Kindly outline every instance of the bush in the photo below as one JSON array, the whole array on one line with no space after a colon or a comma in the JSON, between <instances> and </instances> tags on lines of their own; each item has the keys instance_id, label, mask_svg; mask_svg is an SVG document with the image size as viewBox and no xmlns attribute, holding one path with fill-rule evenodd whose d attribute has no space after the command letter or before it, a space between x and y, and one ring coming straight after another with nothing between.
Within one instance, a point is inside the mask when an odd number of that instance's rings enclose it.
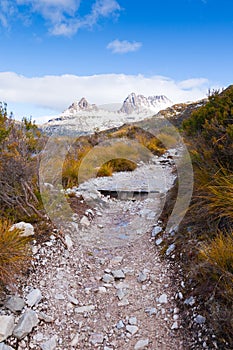
<instances>
[{"instance_id":1,"label":"bush","mask_svg":"<svg viewBox=\"0 0 233 350\"><path fill-rule=\"evenodd\" d=\"M0 222L0 287L7 284L13 284L19 274L26 270L29 265L30 261L30 253L29 242L30 238L26 237L22 237L20 230L16 229L10 231L11 224L8 220L1 219Z\"/></svg>"},{"instance_id":2,"label":"bush","mask_svg":"<svg viewBox=\"0 0 233 350\"><path fill-rule=\"evenodd\" d=\"M34 195L38 192L38 180L37 171L39 154L43 146L44 140L35 124L32 123L31 120L23 119L22 123L17 123L7 116L6 106L0 105L0 215L6 217L10 216L12 220L22 220L34 217L43 217L40 211L42 204L39 196Z\"/></svg>"}]
</instances>

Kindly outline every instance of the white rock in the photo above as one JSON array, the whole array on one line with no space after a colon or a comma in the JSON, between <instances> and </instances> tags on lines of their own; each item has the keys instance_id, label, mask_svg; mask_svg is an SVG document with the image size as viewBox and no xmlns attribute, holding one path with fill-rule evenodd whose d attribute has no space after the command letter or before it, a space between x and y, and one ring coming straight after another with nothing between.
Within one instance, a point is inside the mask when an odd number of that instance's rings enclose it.
<instances>
[{"instance_id":1,"label":"white rock","mask_svg":"<svg viewBox=\"0 0 233 350\"><path fill-rule=\"evenodd\" d=\"M115 256L117 257L113 257L110 262L112 265L121 263L123 259L123 257L121 256Z\"/></svg>"},{"instance_id":2,"label":"white rock","mask_svg":"<svg viewBox=\"0 0 233 350\"><path fill-rule=\"evenodd\" d=\"M158 238L155 243L156 243L157 246L161 244L163 241L163 239L162 238Z\"/></svg>"},{"instance_id":3,"label":"white rock","mask_svg":"<svg viewBox=\"0 0 233 350\"><path fill-rule=\"evenodd\" d=\"M14 317L12 316L7 316L3 315L5 316L0 316L0 342L1 342L5 340L10 336L11 336L14 328Z\"/></svg>"},{"instance_id":4,"label":"white rock","mask_svg":"<svg viewBox=\"0 0 233 350\"><path fill-rule=\"evenodd\" d=\"M119 300L121 300L127 295L127 291L123 289L117 289L117 296Z\"/></svg>"},{"instance_id":5,"label":"white rock","mask_svg":"<svg viewBox=\"0 0 233 350\"><path fill-rule=\"evenodd\" d=\"M65 236L65 242L68 250L70 250L72 248L73 244L73 242L71 238L67 233Z\"/></svg>"},{"instance_id":6,"label":"white rock","mask_svg":"<svg viewBox=\"0 0 233 350\"><path fill-rule=\"evenodd\" d=\"M125 325L123 321L122 320L118 321L118 323L116 325L117 329L121 329L125 327Z\"/></svg>"},{"instance_id":7,"label":"white rock","mask_svg":"<svg viewBox=\"0 0 233 350\"><path fill-rule=\"evenodd\" d=\"M28 310L20 318L18 323L14 329L13 334L17 339L22 339L31 332L34 327L38 325L39 320L34 310Z\"/></svg>"},{"instance_id":8,"label":"white rock","mask_svg":"<svg viewBox=\"0 0 233 350\"><path fill-rule=\"evenodd\" d=\"M157 309L152 307L151 308L147 308L146 307L145 312L149 314L149 316L151 316L157 314Z\"/></svg>"},{"instance_id":9,"label":"white rock","mask_svg":"<svg viewBox=\"0 0 233 350\"><path fill-rule=\"evenodd\" d=\"M152 237L156 237L161 231L162 233L162 228L159 226L155 226L152 231L151 235Z\"/></svg>"},{"instance_id":10,"label":"white rock","mask_svg":"<svg viewBox=\"0 0 233 350\"><path fill-rule=\"evenodd\" d=\"M123 298L118 304L119 307L121 307L129 305L129 302L127 298Z\"/></svg>"},{"instance_id":11,"label":"white rock","mask_svg":"<svg viewBox=\"0 0 233 350\"><path fill-rule=\"evenodd\" d=\"M159 297L158 302L162 304L164 303L167 303L168 302L167 295L165 294L163 294Z\"/></svg>"},{"instance_id":12,"label":"white rock","mask_svg":"<svg viewBox=\"0 0 233 350\"><path fill-rule=\"evenodd\" d=\"M126 329L129 333L133 335L137 333L139 328L136 326L132 325L128 325L127 324Z\"/></svg>"},{"instance_id":13,"label":"white rock","mask_svg":"<svg viewBox=\"0 0 233 350\"><path fill-rule=\"evenodd\" d=\"M114 277L112 275L108 274L104 274L103 278L102 276L102 281L105 283L109 283L114 282Z\"/></svg>"},{"instance_id":14,"label":"white rock","mask_svg":"<svg viewBox=\"0 0 233 350\"><path fill-rule=\"evenodd\" d=\"M15 350L13 348L3 343L0 343L0 350Z\"/></svg>"},{"instance_id":15,"label":"white rock","mask_svg":"<svg viewBox=\"0 0 233 350\"><path fill-rule=\"evenodd\" d=\"M78 313L82 313L89 312L95 309L95 306L93 305L87 305L89 306L84 306L76 308L75 307L75 312Z\"/></svg>"},{"instance_id":16,"label":"white rock","mask_svg":"<svg viewBox=\"0 0 233 350\"><path fill-rule=\"evenodd\" d=\"M78 344L80 335L79 334L78 332L73 338L70 344L72 348L73 347L76 347Z\"/></svg>"},{"instance_id":17,"label":"white rock","mask_svg":"<svg viewBox=\"0 0 233 350\"><path fill-rule=\"evenodd\" d=\"M177 329L179 328L178 323L179 322L175 321L172 326L171 328L172 330Z\"/></svg>"},{"instance_id":18,"label":"white rock","mask_svg":"<svg viewBox=\"0 0 233 350\"><path fill-rule=\"evenodd\" d=\"M44 340L44 336L43 333L37 333L33 336L33 340L35 340L37 342L42 342L40 341Z\"/></svg>"},{"instance_id":19,"label":"white rock","mask_svg":"<svg viewBox=\"0 0 233 350\"><path fill-rule=\"evenodd\" d=\"M32 307L36 305L41 301L42 297L41 291L39 289L35 289L33 290L28 294L26 298L26 302L28 306Z\"/></svg>"},{"instance_id":20,"label":"white rock","mask_svg":"<svg viewBox=\"0 0 233 350\"><path fill-rule=\"evenodd\" d=\"M23 299L19 297L15 296L13 296L8 299L7 300L5 304L5 308L6 307L13 312L17 312L22 311L23 307L24 309L25 304Z\"/></svg>"},{"instance_id":21,"label":"white rock","mask_svg":"<svg viewBox=\"0 0 233 350\"><path fill-rule=\"evenodd\" d=\"M95 333L91 334L91 335L89 339L89 342L94 345L98 344L102 344L104 340L104 337L102 333Z\"/></svg>"},{"instance_id":22,"label":"white rock","mask_svg":"<svg viewBox=\"0 0 233 350\"><path fill-rule=\"evenodd\" d=\"M17 223L11 226L10 231L13 231L14 229L18 229L22 231L21 236L24 237L33 236L34 234L34 228L30 223L20 222L18 223Z\"/></svg>"},{"instance_id":23,"label":"white rock","mask_svg":"<svg viewBox=\"0 0 233 350\"><path fill-rule=\"evenodd\" d=\"M184 303L185 304L191 306L193 306L195 304L195 300L193 296L191 296L191 297L185 300Z\"/></svg>"},{"instance_id":24,"label":"white rock","mask_svg":"<svg viewBox=\"0 0 233 350\"><path fill-rule=\"evenodd\" d=\"M129 322L130 325L136 325L137 323L137 318L135 317L130 317L128 322Z\"/></svg>"},{"instance_id":25,"label":"white rock","mask_svg":"<svg viewBox=\"0 0 233 350\"><path fill-rule=\"evenodd\" d=\"M81 220L80 219L80 224L85 227L89 227L90 226L90 222L86 216L83 216Z\"/></svg>"},{"instance_id":26,"label":"white rock","mask_svg":"<svg viewBox=\"0 0 233 350\"><path fill-rule=\"evenodd\" d=\"M38 316L39 320L41 320L45 322L46 323L50 323L54 322L54 318L50 316L45 314L46 313L40 312L39 311Z\"/></svg>"},{"instance_id":27,"label":"white rock","mask_svg":"<svg viewBox=\"0 0 233 350\"><path fill-rule=\"evenodd\" d=\"M57 338L58 337L54 336L53 337L44 343L40 345L41 349L44 350L55 350L57 346Z\"/></svg>"},{"instance_id":28,"label":"white rock","mask_svg":"<svg viewBox=\"0 0 233 350\"><path fill-rule=\"evenodd\" d=\"M78 305L79 301L74 297L70 295L68 295L68 301L75 305Z\"/></svg>"},{"instance_id":29,"label":"white rock","mask_svg":"<svg viewBox=\"0 0 233 350\"><path fill-rule=\"evenodd\" d=\"M204 324L206 322L206 318L201 315L197 315L194 319L195 322L199 324Z\"/></svg>"},{"instance_id":30,"label":"white rock","mask_svg":"<svg viewBox=\"0 0 233 350\"><path fill-rule=\"evenodd\" d=\"M115 270L111 272L113 273L112 274L114 278L115 279L124 279L125 277L125 275L123 271L121 270Z\"/></svg>"},{"instance_id":31,"label":"white rock","mask_svg":"<svg viewBox=\"0 0 233 350\"><path fill-rule=\"evenodd\" d=\"M142 283L146 281L148 276L147 275L143 270L139 275L137 279L138 282Z\"/></svg>"},{"instance_id":32,"label":"white rock","mask_svg":"<svg viewBox=\"0 0 233 350\"><path fill-rule=\"evenodd\" d=\"M166 255L168 256L174 251L176 246L174 245L176 244L171 244L166 251Z\"/></svg>"},{"instance_id":33,"label":"white rock","mask_svg":"<svg viewBox=\"0 0 233 350\"><path fill-rule=\"evenodd\" d=\"M149 339L142 339L138 341L137 342L134 348L136 350L142 350L146 348L147 346L148 348L149 343Z\"/></svg>"}]
</instances>

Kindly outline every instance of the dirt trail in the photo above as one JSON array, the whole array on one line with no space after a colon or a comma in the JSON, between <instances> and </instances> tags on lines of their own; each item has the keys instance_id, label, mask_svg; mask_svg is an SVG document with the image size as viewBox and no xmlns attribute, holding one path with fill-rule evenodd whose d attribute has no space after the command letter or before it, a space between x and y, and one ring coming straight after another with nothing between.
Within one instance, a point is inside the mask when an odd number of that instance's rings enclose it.
<instances>
[{"instance_id":1,"label":"dirt trail","mask_svg":"<svg viewBox=\"0 0 233 350\"><path fill-rule=\"evenodd\" d=\"M68 229L70 249L67 249L55 235L51 235L50 240L38 246L35 242L34 251L35 256L34 269L22 288L25 297L32 288L37 288L41 291L43 298L39 304L33 307L37 313L42 312L40 324L28 336L18 343L17 349L57 349L61 350L76 349L101 349L106 350L121 349L182 350L187 348L183 342L179 311L176 306L176 291L171 277L172 271L167 261L162 261L159 255L159 241L151 233L156 224L167 189L171 186L173 179L170 165L160 166L158 162L150 165L152 171L159 168L165 172L167 188L157 184L157 190L149 198L121 200L99 197L94 206L82 219L76 215L74 225L81 227L77 233L72 226ZM147 172L145 166L142 166L139 174ZM104 187L106 183L95 183L95 186ZM82 189L83 193L90 187L90 182L87 187Z\"/></svg>"}]
</instances>

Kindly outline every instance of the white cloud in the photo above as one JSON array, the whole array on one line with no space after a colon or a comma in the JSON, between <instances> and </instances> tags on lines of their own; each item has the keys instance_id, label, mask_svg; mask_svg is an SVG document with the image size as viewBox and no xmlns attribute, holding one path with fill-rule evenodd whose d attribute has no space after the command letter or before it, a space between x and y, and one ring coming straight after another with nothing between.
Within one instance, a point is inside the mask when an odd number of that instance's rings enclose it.
<instances>
[{"instance_id":1,"label":"white cloud","mask_svg":"<svg viewBox=\"0 0 233 350\"><path fill-rule=\"evenodd\" d=\"M147 96L164 94L175 103L196 100L206 97L209 88L217 88L220 86L212 86L208 80L203 78L191 79L183 81L176 81L170 78L159 76L146 77L142 75L108 74L88 76L65 75L57 76L47 76L30 78L11 72L2 72L0 75L0 92L1 100L15 106L17 103L24 106L25 115L33 115L35 118L42 115L36 112L36 108L41 111L44 109L60 113L70 105L73 101L78 100L85 96L91 103L104 104L123 101L129 93L133 92ZM32 106L36 106L32 112L31 108ZM14 113L18 114L16 108Z\"/></svg>"},{"instance_id":2,"label":"white cloud","mask_svg":"<svg viewBox=\"0 0 233 350\"><path fill-rule=\"evenodd\" d=\"M14 4L11 0L1 0L0 5L0 24L5 28L9 27L8 18L14 15L16 10Z\"/></svg>"},{"instance_id":3,"label":"white cloud","mask_svg":"<svg viewBox=\"0 0 233 350\"><path fill-rule=\"evenodd\" d=\"M94 0L92 6L91 11L82 17L80 17L78 12L82 1L85 0L1 0L0 5L0 24L6 28L9 24L11 19L12 11L22 19L22 13L20 16L20 11L24 5L24 17L26 13L32 14L35 13L41 15L44 19L49 28L50 33L53 35L58 35L69 36L75 34L80 28L91 27L97 23L102 18L110 17L111 15L115 15L119 12L121 8L119 4L116 0Z\"/></svg>"},{"instance_id":4,"label":"white cloud","mask_svg":"<svg viewBox=\"0 0 233 350\"><path fill-rule=\"evenodd\" d=\"M142 45L142 43L138 42L130 42L126 40L121 41L117 39L111 42L107 45L107 49L111 50L113 54L114 53L117 53L122 54L130 52L134 52L140 49Z\"/></svg>"},{"instance_id":5,"label":"white cloud","mask_svg":"<svg viewBox=\"0 0 233 350\"><path fill-rule=\"evenodd\" d=\"M179 83L179 87L182 89L186 89L188 90L205 84L208 83L208 80L204 78L198 78L194 79L189 79L182 81Z\"/></svg>"}]
</instances>

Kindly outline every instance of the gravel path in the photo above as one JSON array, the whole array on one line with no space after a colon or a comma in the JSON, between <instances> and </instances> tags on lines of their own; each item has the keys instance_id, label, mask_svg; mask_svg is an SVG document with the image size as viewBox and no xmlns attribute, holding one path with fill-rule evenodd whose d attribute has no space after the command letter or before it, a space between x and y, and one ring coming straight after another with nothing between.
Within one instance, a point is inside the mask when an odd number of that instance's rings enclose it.
<instances>
[{"instance_id":1,"label":"gravel path","mask_svg":"<svg viewBox=\"0 0 233 350\"><path fill-rule=\"evenodd\" d=\"M33 271L23 285L22 292L25 300L32 289L39 289L43 299L30 308L35 310L40 320L37 326L25 337L20 341L11 336L7 341L13 348L18 349L66 350L71 349L101 349L105 350L122 349L149 349L153 350L172 349L182 350L187 348L184 344L179 316L179 311L176 306L176 300L177 294L171 278L172 270L167 261L162 261L159 255L159 242L151 233L153 228L156 224L167 189L171 186L173 179L170 166L154 164L149 166L165 170L167 186L147 198L134 200L124 200L106 199L99 196L98 205L86 212L86 216L81 218L76 215L76 222L72 224L82 228L77 231L69 229L66 239L69 249L52 233L48 241L40 245L34 242L33 252L35 256ZM95 182L95 186L99 187L101 183ZM83 193L87 190L84 185L82 189ZM142 165L141 172L145 170Z\"/></svg>"}]
</instances>

